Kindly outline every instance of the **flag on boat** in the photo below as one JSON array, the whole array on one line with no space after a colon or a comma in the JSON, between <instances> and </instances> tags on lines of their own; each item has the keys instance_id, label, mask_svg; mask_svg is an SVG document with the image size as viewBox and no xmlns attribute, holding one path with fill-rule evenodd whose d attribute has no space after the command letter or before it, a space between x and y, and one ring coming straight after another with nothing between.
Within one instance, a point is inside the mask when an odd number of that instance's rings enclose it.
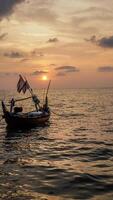
<instances>
[{"instance_id":1,"label":"flag on boat","mask_svg":"<svg viewBox=\"0 0 113 200\"><path fill-rule=\"evenodd\" d=\"M24 94L26 91L26 90L30 88L29 84L26 79L25 81L21 75L18 76L20 77L18 82L17 85L17 90L20 94L21 90Z\"/></svg>"},{"instance_id":2,"label":"flag on boat","mask_svg":"<svg viewBox=\"0 0 113 200\"><path fill-rule=\"evenodd\" d=\"M30 87L28 81L26 80L22 89L22 90L25 95L26 90L29 89L30 89Z\"/></svg>"},{"instance_id":3,"label":"flag on boat","mask_svg":"<svg viewBox=\"0 0 113 200\"><path fill-rule=\"evenodd\" d=\"M24 79L23 78L20 74L19 77L20 77L18 82L17 85L17 91L20 93L25 83Z\"/></svg>"}]
</instances>

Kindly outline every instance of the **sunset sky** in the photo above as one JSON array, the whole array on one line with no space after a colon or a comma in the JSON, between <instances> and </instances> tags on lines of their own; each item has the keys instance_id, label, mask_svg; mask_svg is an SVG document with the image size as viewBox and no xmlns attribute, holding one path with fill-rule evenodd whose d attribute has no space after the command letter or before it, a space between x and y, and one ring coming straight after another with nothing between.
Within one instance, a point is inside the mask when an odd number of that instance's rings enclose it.
<instances>
[{"instance_id":1,"label":"sunset sky","mask_svg":"<svg viewBox=\"0 0 113 200\"><path fill-rule=\"evenodd\" d=\"M44 80L42 80L42 76L44 75L51 79L53 88L84 88L107 87L113 87L113 0L0 0L0 89L6 89L15 88L18 77L20 73L26 76L34 88L35 87L42 87Z\"/></svg>"}]
</instances>

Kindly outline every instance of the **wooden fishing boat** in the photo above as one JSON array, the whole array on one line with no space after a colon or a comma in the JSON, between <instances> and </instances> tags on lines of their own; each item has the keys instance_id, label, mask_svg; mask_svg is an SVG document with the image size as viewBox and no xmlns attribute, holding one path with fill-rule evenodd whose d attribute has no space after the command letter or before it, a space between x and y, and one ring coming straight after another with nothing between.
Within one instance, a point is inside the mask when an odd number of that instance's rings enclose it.
<instances>
[{"instance_id":1,"label":"wooden fishing boat","mask_svg":"<svg viewBox=\"0 0 113 200\"><path fill-rule=\"evenodd\" d=\"M50 84L50 81L48 85L46 94L44 103L41 107L40 102L40 101L37 96L33 93L33 91L30 87L27 81L23 79L23 78L20 74L20 78L19 81L17 85L17 91L19 92L23 91L24 94L28 88L29 92L30 90L31 96L26 98L20 99L15 100L14 98L11 99L10 104L10 109L7 109L6 105L3 100L2 102L3 118L4 118L6 122L9 127L15 127L19 128L24 127L43 126L47 124L49 120L50 116L50 109L48 105L48 98L47 96ZM35 106L35 110L34 111L26 112L28 113L23 112L23 109L24 108L15 106L15 103L18 101L26 100L30 98L33 100Z\"/></svg>"},{"instance_id":2,"label":"wooden fishing boat","mask_svg":"<svg viewBox=\"0 0 113 200\"><path fill-rule=\"evenodd\" d=\"M3 101L2 102L2 103L3 115L4 113L3 118L4 118L6 122L9 127L19 127L17 128L25 127L38 126L42 125L42 126L46 124L48 121L50 117L50 111L43 111L45 110L39 111L32 111L28 113L14 112L12 112L8 111Z\"/></svg>"}]
</instances>

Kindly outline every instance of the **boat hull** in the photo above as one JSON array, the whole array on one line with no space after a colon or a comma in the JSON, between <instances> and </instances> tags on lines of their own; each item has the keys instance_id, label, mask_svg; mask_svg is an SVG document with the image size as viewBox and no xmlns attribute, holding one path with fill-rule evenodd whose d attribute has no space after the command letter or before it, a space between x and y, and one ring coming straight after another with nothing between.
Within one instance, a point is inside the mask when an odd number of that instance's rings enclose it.
<instances>
[{"instance_id":1,"label":"boat hull","mask_svg":"<svg viewBox=\"0 0 113 200\"><path fill-rule=\"evenodd\" d=\"M43 126L47 124L49 120L50 116L50 113L44 113L40 116L30 117L24 115L20 116L22 115L15 115L7 111L4 115L4 118L9 128L10 127L19 127L17 128L26 127L41 126Z\"/></svg>"}]
</instances>

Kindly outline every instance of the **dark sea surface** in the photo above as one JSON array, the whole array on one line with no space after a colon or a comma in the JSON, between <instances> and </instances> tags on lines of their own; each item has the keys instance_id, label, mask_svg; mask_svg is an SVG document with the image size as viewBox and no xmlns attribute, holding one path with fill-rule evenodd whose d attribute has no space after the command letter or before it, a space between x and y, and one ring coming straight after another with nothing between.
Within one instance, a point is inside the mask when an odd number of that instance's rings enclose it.
<instances>
[{"instance_id":1,"label":"dark sea surface","mask_svg":"<svg viewBox=\"0 0 113 200\"><path fill-rule=\"evenodd\" d=\"M0 121L0 200L63 200L67 199L71 200L75 199L108 200L113 200L113 89L77 89L75 90L51 90L49 94L50 105L52 113L48 126L22 130L10 130L6 128L5 120ZM9 99L14 95L18 95L14 92L10 92L0 91L0 99ZM30 100L22 103L25 107L25 111L33 109L33 105ZM43 101L43 91L41 90L37 92ZM0 114L2 114L1 105L0 107Z\"/></svg>"}]
</instances>

